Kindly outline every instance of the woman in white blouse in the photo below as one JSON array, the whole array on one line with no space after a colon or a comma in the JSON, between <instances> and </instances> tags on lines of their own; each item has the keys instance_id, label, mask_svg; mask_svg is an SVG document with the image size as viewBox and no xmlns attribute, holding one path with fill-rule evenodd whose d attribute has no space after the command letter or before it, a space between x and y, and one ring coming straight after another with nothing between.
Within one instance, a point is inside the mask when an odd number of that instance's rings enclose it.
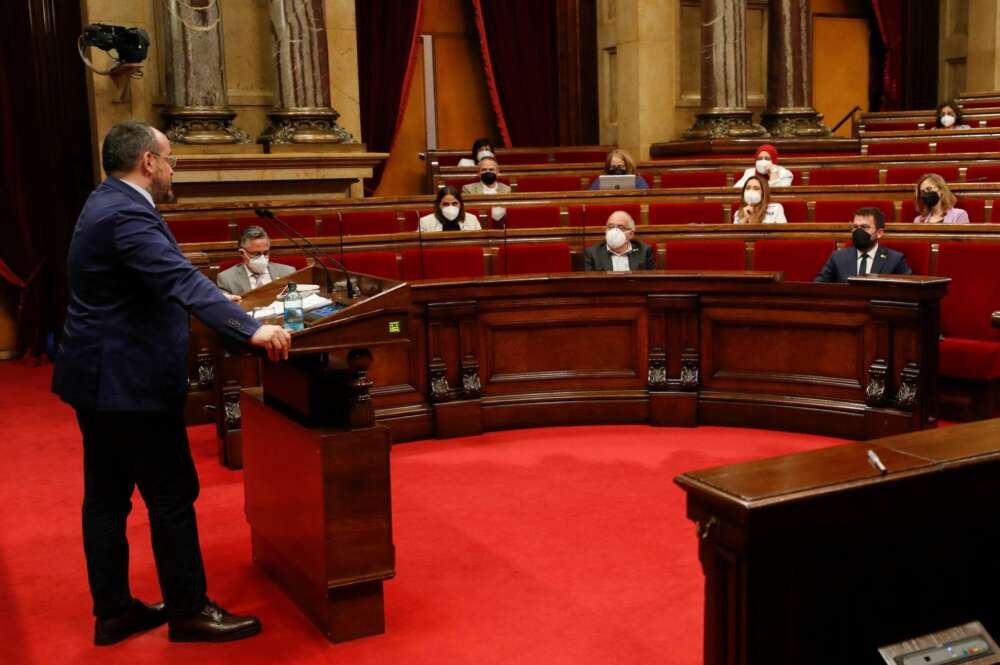
<instances>
[{"instance_id":1,"label":"woman in white blouse","mask_svg":"<svg viewBox=\"0 0 1000 665\"><path fill-rule=\"evenodd\" d=\"M482 230L479 222L475 216L465 212L464 205L460 191L451 185L439 188L435 203L434 212L419 218L419 231L424 232L457 231L465 231Z\"/></svg>"},{"instance_id":2,"label":"woman in white blouse","mask_svg":"<svg viewBox=\"0 0 1000 665\"><path fill-rule=\"evenodd\" d=\"M769 186L766 179L758 175L752 175L745 182L738 206L733 215L733 224L786 223L783 207L780 203L770 201Z\"/></svg>"},{"instance_id":3,"label":"woman in white blouse","mask_svg":"<svg viewBox=\"0 0 1000 665\"><path fill-rule=\"evenodd\" d=\"M778 156L776 148L769 144L764 144L757 149L755 165L745 170L743 176L735 183L734 187L741 188L751 176L755 175L767 177L770 188L791 186L794 175L791 171L777 164Z\"/></svg>"}]
</instances>

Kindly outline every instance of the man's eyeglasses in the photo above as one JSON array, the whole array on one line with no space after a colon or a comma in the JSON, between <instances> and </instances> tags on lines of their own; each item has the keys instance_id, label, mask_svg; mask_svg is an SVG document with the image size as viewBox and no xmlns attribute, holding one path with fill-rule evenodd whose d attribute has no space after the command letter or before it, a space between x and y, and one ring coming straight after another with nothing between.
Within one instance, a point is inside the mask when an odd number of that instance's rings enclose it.
<instances>
[{"instance_id":1,"label":"man's eyeglasses","mask_svg":"<svg viewBox=\"0 0 1000 665\"><path fill-rule=\"evenodd\" d=\"M152 155L158 156L164 159L172 170L176 167L178 160L176 156L172 155L164 156L159 153L151 152Z\"/></svg>"},{"instance_id":2,"label":"man's eyeglasses","mask_svg":"<svg viewBox=\"0 0 1000 665\"><path fill-rule=\"evenodd\" d=\"M618 229L624 232L630 231L632 229L627 225L622 225L608 224L606 228L609 230L614 229Z\"/></svg>"}]
</instances>

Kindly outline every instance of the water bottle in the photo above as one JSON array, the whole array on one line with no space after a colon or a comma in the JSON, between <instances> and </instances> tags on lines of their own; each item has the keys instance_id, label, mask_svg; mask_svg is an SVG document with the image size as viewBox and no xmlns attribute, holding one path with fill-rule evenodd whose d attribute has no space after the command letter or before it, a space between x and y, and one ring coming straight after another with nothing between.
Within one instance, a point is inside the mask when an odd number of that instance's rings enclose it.
<instances>
[{"instance_id":1,"label":"water bottle","mask_svg":"<svg viewBox=\"0 0 1000 665\"><path fill-rule=\"evenodd\" d=\"M304 313L302 299L298 291L295 283L289 282L287 286L288 290L284 300L284 328L291 331L302 330L304 327Z\"/></svg>"}]
</instances>

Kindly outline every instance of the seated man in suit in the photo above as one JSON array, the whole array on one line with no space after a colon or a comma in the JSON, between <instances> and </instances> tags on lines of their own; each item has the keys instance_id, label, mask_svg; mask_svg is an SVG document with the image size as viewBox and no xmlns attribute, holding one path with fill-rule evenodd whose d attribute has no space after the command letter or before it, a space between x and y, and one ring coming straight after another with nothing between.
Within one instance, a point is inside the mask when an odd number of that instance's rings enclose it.
<instances>
[{"instance_id":1,"label":"seated man in suit","mask_svg":"<svg viewBox=\"0 0 1000 665\"><path fill-rule=\"evenodd\" d=\"M884 235L885 221L882 210L872 207L862 207L855 212L852 224L852 247L834 250L814 280L818 282L837 282L846 283L850 276L873 274L912 274L903 254L888 248L879 247L879 241Z\"/></svg>"},{"instance_id":2,"label":"seated man in suit","mask_svg":"<svg viewBox=\"0 0 1000 665\"><path fill-rule=\"evenodd\" d=\"M225 293L237 296L295 272L293 267L277 263L269 263L270 240L265 230L260 226L252 225L243 230L239 242L239 252L244 261L218 273L217 284Z\"/></svg>"},{"instance_id":3,"label":"seated man in suit","mask_svg":"<svg viewBox=\"0 0 1000 665\"><path fill-rule=\"evenodd\" d=\"M655 256L652 247L634 238L636 224L629 214L623 211L615 211L609 217L606 223L606 241L585 249L585 271L613 271L618 272L644 270L652 270L656 268Z\"/></svg>"},{"instance_id":4,"label":"seated man in suit","mask_svg":"<svg viewBox=\"0 0 1000 665\"><path fill-rule=\"evenodd\" d=\"M498 182L499 172L499 166L497 160L493 157L484 157L478 164L480 182L470 183L463 186L462 191L463 195L472 195L509 194L512 188L506 184Z\"/></svg>"}]
</instances>

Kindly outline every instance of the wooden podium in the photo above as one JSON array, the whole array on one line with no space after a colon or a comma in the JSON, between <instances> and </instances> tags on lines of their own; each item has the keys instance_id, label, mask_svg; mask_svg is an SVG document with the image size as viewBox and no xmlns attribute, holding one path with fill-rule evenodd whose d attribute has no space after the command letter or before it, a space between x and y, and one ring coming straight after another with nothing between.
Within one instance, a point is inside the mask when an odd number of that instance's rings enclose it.
<instances>
[{"instance_id":1,"label":"wooden podium","mask_svg":"<svg viewBox=\"0 0 1000 665\"><path fill-rule=\"evenodd\" d=\"M278 582L295 603L334 643L384 632L383 581L396 575L391 523L389 455L392 441L388 428L376 425L369 392L368 366L377 361L378 349L397 344L409 344L409 285L364 275L353 275L362 294L351 301L339 290L334 300L344 308L314 321L293 334L292 354L287 362L260 364L261 387L242 390L240 405L243 420L242 443L247 518L250 524L254 560ZM270 303L287 282L325 284L323 270L311 267L253 292L243 303L248 309Z\"/></svg>"},{"instance_id":2,"label":"wooden podium","mask_svg":"<svg viewBox=\"0 0 1000 665\"><path fill-rule=\"evenodd\" d=\"M705 627L704 660L705 665L755 665L759 663L882 665L878 648L978 619L992 634L1000 630L1000 579L996 509L1000 488L1000 419L894 436L793 455L686 473L675 480L687 493L687 516L696 523L700 558L705 576ZM875 451L888 471L882 475L868 459L868 450Z\"/></svg>"}]
</instances>

